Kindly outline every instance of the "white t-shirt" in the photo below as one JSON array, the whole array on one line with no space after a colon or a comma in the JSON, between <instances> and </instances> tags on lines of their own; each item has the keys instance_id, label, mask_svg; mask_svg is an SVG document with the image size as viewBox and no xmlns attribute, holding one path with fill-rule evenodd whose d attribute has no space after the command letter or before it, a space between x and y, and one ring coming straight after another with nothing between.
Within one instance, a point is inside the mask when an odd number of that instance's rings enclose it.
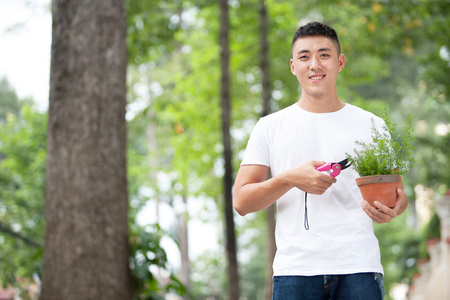
<instances>
[{"instance_id":1,"label":"white t-shirt","mask_svg":"<svg viewBox=\"0 0 450 300\"><path fill-rule=\"evenodd\" d=\"M308 204L309 231L304 228L304 205L305 193L296 188L290 190L277 201L276 243L277 251L274 262L274 276L289 275L302 275L307 276L333 274L348 274L364 272L373 272L384 273L380 260L380 253L378 241L373 232L373 223L360 206L362 198L354 178L359 177L356 171L351 167L341 171L336 182L322 195L308 194ZM295 104L260 119L252 131L241 165L264 165L270 167L273 176L311 160L320 160L328 162L338 162L346 158L346 153L353 153L356 140L371 141L372 117L380 131L385 123L381 118L348 103L338 111L330 113L310 113Z\"/></svg>"}]
</instances>

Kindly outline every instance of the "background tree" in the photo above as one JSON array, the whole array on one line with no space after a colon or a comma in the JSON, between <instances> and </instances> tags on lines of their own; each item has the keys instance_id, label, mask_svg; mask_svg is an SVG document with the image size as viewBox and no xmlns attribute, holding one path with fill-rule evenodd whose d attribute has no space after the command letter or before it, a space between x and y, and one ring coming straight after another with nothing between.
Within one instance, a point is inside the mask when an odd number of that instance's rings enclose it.
<instances>
[{"instance_id":1,"label":"background tree","mask_svg":"<svg viewBox=\"0 0 450 300\"><path fill-rule=\"evenodd\" d=\"M232 173L232 152L230 131L231 123L231 109L229 63L230 56L229 43L229 25L228 0L220 0L220 33L219 37L221 53L221 90L220 97L221 101L223 150L223 156L225 168L224 181L224 188L225 220L225 244L228 263L227 272L228 270L228 285L229 299L239 299L240 295L239 278L236 243L234 220L234 215L232 193L233 180Z\"/></svg>"},{"instance_id":2,"label":"background tree","mask_svg":"<svg viewBox=\"0 0 450 300\"><path fill-rule=\"evenodd\" d=\"M45 216L46 220L45 243L43 262L42 299L132 299L131 274L129 270L128 218L126 156L126 127L125 116L127 55L126 50L126 25L125 2L121 0L101 1L53 1L52 9L53 25L48 133L48 151Z\"/></svg>"},{"instance_id":3,"label":"background tree","mask_svg":"<svg viewBox=\"0 0 450 300\"><path fill-rule=\"evenodd\" d=\"M32 99L19 99L15 91L6 78L2 78L0 81L0 99L1 103L0 110L0 122L5 122L8 114L15 115L13 116L18 116L22 107L26 104L30 105L34 104L33 103Z\"/></svg>"},{"instance_id":4,"label":"background tree","mask_svg":"<svg viewBox=\"0 0 450 300\"><path fill-rule=\"evenodd\" d=\"M260 64L262 81L262 117L271 113L271 87L270 85L269 58L268 30L269 32L268 23L267 8L264 0L260 0L260 7L259 11L260 17L260 40L261 62ZM276 253L275 232L275 204L273 204L266 209L267 231L267 239L266 272L265 295L265 299L268 300L272 299L272 291L273 283L272 285L273 274L272 267L274 258Z\"/></svg>"}]
</instances>

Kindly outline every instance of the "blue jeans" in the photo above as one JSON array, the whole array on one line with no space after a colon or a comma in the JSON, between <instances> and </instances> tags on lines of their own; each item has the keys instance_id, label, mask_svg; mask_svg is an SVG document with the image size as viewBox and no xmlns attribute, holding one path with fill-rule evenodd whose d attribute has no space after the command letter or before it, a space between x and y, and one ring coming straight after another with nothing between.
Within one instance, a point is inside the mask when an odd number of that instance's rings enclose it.
<instances>
[{"instance_id":1,"label":"blue jeans","mask_svg":"<svg viewBox=\"0 0 450 300\"><path fill-rule=\"evenodd\" d=\"M381 273L356 273L358 274L337 275L301 276L275 276L273 279L273 300L327 300L331 299L342 300L382 300L384 297L384 285Z\"/></svg>"}]
</instances>

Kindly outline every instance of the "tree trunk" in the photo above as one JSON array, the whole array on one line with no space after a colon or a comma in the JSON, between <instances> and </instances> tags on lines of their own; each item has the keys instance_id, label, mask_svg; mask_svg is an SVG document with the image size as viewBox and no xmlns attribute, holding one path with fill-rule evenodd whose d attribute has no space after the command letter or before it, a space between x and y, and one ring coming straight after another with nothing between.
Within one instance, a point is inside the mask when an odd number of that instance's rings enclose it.
<instances>
[{"instance_id":1,"label":"tree trunk","mask_svg":"<svg viewBox=\"0 0 450 300\"><path fill-rule=\"evenodd\" d=\"M263 109L262 116L265 116L271 113L270 101L271 97L270 79L269 68L269 63L268 52L269 48L268 39L268 27L267 10L265 4L265 0L260 0L260 39L261 59L262 85L262 95Z\"/></svg>"},{"instance_id":2,"label":"tree trunk","mask_svg":"<svg viewBox=\"0 0 450 300\"><path fill-rule=\"evenodd\" d=\"M238 271L235 230L234 221L232 201L232 156L230 130L231 111L229 69L229 59L230 55L229 44L229 27L228 4L228 0L220 0L220 35L221 57L221 95L222 129L224 152L225 169L224 182L225 221L226 229L226 250L228 262L228 272L229 294L228 296L230 300L235 300L239 299L240 292Z\"/></svg>"},{"instance_id":3,"label":"tree trunk","mask_svg":"<svg viewBox=\"0 0 450 300\"><path fill-rule=\"evenodd\" d=\"M190 280L191 273L191 269L189 255L188 230L188 221L187 196L185 191L183 194L183 209L178 215L178 217L179 246L181 255L181 280L184 285L189 292L191 289L191 278ZM189 295L184 295L182 299L186 300L190 299Z\"/></svg>"},{"instance_id":4,"label":"tree trunk","mask_svg":"<svg viewBox=\"0 0 450 300\"><path fill-rule=\"evenodd\" d=\"M267 274L266 272L265 291L265 300L272 300L273 276L273 262L275 255L276 251L275 232L275 203L266 209L267 234L267 251L266 266Z\"/></svg>"},{"instance_id":5,"label":"tree trunk","mask_svg":"<svg viewBox=\"0 0 450 300\"><path fill-rule=\"evenodd\" d=\"M129 268L129 252L127 219L126 134L125 108L126 104L126 71L127 61L125 0L53 0L52 11L53 23L52 34L50 90L48 133L48 150L45 216L46 220L45 245L43 260L43 275L41 299L48 300L132 299L131 275Z\"/></svg>"},{"instance_id":6,"label":"tree trunk","mask_svg":"<svg viewBox=\"0 0 450 300\"><path fill-rule=\"evenodd\" d=\"M271 111L270 101L271 95L268 50L268 26L267 11L265 3L265 0L260 0L260 38L261 60L262 84L262 88L263 116L268 115ZM265 285L265 299L268 300L272 299L272 294L273 260L275 256L276 249L275 238L275 203L266 209L267 239L267 254L266 269L267 271Z\"/></svg>"}]
</instances>

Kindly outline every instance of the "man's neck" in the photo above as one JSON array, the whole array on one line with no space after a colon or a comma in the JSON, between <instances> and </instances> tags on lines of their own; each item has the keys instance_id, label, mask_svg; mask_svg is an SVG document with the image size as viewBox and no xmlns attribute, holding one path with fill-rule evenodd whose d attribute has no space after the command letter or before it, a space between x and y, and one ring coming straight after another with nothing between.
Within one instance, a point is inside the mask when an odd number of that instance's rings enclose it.
<instances>
[{"instance_id":1,"label":"man's neck","mask_svg":"<svg viewBox=\"0 0 450 300\"><path fill-rule=\"evenodd\" d=\"M322 97L305 97L303 95L297 103L298 106L307 111L315 113L328 113L337 111L341 109L345 106L345 103L340 100L336 97L331 98L327 97L328 98Z\"/></svg>"}]
</instances>

